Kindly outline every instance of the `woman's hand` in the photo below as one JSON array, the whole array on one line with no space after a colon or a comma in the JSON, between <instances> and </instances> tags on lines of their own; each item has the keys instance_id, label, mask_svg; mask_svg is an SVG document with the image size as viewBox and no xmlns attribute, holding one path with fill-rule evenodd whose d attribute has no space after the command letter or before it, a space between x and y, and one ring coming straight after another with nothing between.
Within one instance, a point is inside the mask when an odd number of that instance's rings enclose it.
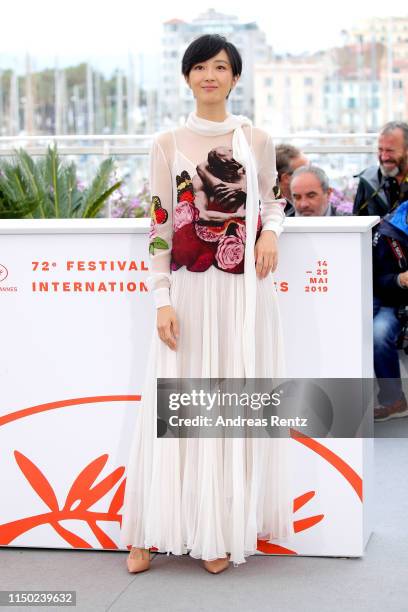
<instances>
[{"instance_id":1,"label":"woman's hand","mask_svg":"<svg viewBox=\"0 0 408 612\"><path fill-rule=\"evenodd\" d=\"M242 190L238 188L229 186L224 183L220 183L220 184L214 187L214 194L216 198L222 205L226 204L233 205L241 198L242 200Z\"/></svg>"},{"instance_id":2,"label":"woman's hand","mask_svg":"<svg viewBox=\"0 0 408 612\"><path fill-rule=\"evenodd\" d=\"M258 278L265 278L271 271L274 272L277 266L278 260L278 240L274 231L270 230L264 230L255 244L254 254L255 254L256 271Z\"/></svg>"},{"instance_id":3,"label":"woman's hand","mask_svg":"<svg viewBox=\"0 0 408 612\"><path fill-rule=\"evenodd\" d=\"M179 336L179 325L175 310L172 306L167 305L157 309L157 328L160 339L172 350L176 350L176 343Z\"/></svg>"}]
</instances>

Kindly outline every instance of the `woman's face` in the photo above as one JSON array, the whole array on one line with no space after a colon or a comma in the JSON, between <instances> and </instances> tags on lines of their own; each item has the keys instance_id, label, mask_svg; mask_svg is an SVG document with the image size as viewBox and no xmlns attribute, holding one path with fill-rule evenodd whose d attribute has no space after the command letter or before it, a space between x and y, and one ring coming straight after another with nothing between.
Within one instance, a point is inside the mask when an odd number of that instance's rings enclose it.
<instances>
[{"instance_id":1,"label":"woman's face","mask_svg":"<svg viewBox=\"0 0 408 612\"><path fill-rule=\"evenodd\" d=\"M193 65L188 77L186 77L186 81L192 90L197 101L206 104L215 104L224 103L226 98L230 91L235 85L239 78L238 76L233 76L231 66L228 55L225 50L221 50L218 54L206 61Z\"/></svg>"}]
</instances>

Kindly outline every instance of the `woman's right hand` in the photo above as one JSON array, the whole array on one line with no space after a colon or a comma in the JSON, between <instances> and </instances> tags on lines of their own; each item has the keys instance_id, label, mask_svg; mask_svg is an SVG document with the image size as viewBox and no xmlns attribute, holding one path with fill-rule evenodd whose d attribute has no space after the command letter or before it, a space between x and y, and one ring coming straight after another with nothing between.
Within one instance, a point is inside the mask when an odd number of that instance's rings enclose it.
<instances>
[{"instance_id":1,"label":"woman's right hand","mask_svg":"<svg viewBox=\"0 0 408 612\"><path fill-rule=\"evenodd\" d=\"M157 328L160 339L173 350L176 350L176 345L179 334L179 325L176 313L173 307L169 305L161 307L157 309Z\"/></svg>"}]
</instances>

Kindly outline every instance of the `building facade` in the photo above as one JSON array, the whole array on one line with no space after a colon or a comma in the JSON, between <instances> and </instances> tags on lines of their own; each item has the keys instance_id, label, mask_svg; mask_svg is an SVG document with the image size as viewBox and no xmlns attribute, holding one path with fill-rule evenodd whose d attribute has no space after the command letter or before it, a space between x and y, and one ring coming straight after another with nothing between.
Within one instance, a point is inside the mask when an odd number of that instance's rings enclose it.
<instances>
[{"instance_id":1,"label":"building facade","mask_svg":"<svg viewBox=\"0 0 408 612\"><path fill-rule=\"evenodd\" d=\"M164 127L174 125L184 121L188 115L194 108L194 101L191 91L186 84L181 72L181 63L184 52L191 41L203 34L210 33L216 33L226 36L228 40L234 44L242 55L243 63L243 70L242 75L229 101L229 110L233 113L246 115L253 118L255 109L255 94L254 71L256 64L268 61L272 54L271 47L267 44L265 34L261 31L256 23L239 23L237 17L220 13L211 9L195 18L191 23L178 19L173 19L164 23L163 28L161 59L161 72L159 82L159 124Z\"/></svg>"}]
</instances>

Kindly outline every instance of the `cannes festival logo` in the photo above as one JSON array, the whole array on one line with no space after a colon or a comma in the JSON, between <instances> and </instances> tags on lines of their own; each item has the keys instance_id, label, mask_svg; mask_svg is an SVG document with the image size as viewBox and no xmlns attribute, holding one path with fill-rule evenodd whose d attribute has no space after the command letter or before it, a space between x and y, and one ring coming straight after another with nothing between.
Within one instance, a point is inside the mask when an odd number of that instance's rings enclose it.
<instances>
[{"instance_id":1,"label":"cannes festival logo","mask_svg":"<svg viewBox=\"0 0 408 612\"><path fill-rule=\"evenodd\" d=\"M6 279L8 275L8 271L6 267L4 265L0 264L0 282Z\"/></svg>"},{"instance_id":2,"label":"cannes festival logo","mask_svg":"<svg viewBox=\"0 0 408 612\"><path fill-rule=\"evenodd\" d=\"M120 526L122 522L121 509L123 505L126 484L125 466L113 466L104 477L95 484L110 459L107 453L93 459L79 473L71 475L72 482L62 502L57 499L56 491L45 472L23 453L15 448L14 458L28 485L33 489L44 504L44 512L35 515L22 517L8 523L0 524L0 545L10 545L18 537L36 527L48 524L73 548L93 548L92 544L73 531L65 528L60 522L67 519L86 523L94 534L103 549L119 549L118 543L112 540L98 523L116 523ZM346 461L319 442L291 428L291 437L294 442L302 444L310 451L316 453L346 480L361 503L363 498L362 479ZM75 398L30 407L0 416L0 427L17 420L64 407L79 405L87 405L109 401L129 401L140 402L141 395L118 395ZM292 520L295 534L317 527L326 516L322 513ZM267 554L296 555L297 551L258 538L257 550ZM317 495L314 490L308 490L294 499L292 509L294 515ZM104 511L97 511L91 507L104 498L106 499ZM113 494L110 503L106 498L109 494ZM10 495L10 491L3 492Z\"/></svg>"}]
</instances>

